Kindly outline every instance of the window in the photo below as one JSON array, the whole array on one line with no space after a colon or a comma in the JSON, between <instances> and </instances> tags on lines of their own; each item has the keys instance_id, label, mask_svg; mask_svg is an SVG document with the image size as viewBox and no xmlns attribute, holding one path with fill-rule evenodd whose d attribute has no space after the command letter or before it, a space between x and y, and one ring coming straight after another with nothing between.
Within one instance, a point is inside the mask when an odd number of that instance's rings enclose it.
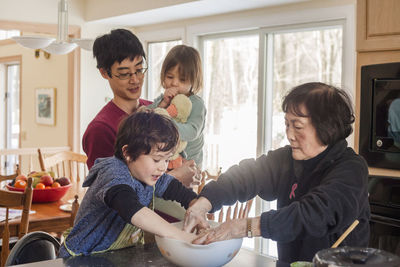
<instances>
[{"instance_id":1,"label":"window","mask_svg":"<svg viewBox=\"0 0 400 267\"><path fill-rule=\"evenodd\" d=\"M182 44L182 40L174 40L176 41L154 42L148 44L148 65L149 67L147 77L148 87L147 94L147 99L152 100L163 92L163 89L161 85L160 78L161 68L165 57L171 48L177 45Z\"/></svg>"},{"instance_id":2,"label":"window","mask_svg":"<svg viewBox=\"0 0 400 267\"><path fill-rule=\"evenodd\" d=\"M275 149L288 144L285 134L284 115L281 109L282 99L290 89L297 85L313 81L319 81L341 87L342 51L342 28L340 27L318 29L302 30L291 32L275 33L271 34L273 46L269 55L273 57L273 61L272 102L272 141L271 148Z\"/></svg>"},{"instance_id":3,"label":"window","mask_svg":"<svg viewBox=\"0 0 400 267\"><path fill-rule=\"evenodd\" d=\"M202 54L205 78L205 87L202 95L207 108L203 169L210 169L216 171L218 167L222 167L222 171L226 171L230 166L246 158L253 158L272 149L278 148L287 144L285 133L284 115L281 109L282 99L293 86L312 81L318 81L340 86L342 82L342 34L343 30L341 22L335 21L318 25L289 28L264 29L225 34L206 35L200 38L200 48ZM270 240L262 239L245 239L244 246L251 248L259 248L262 253L277 256L276 244ZM257 213L271 209L276 209L276 202L263 202L258 205L261 209Z\"/></svg>"},{"instance_id":4,"label":"window","mask_svg":"<svg viewBox=\"0 0 400 267\"><path fill-rule=\"evenodd\" d=\"M20 125L20 89L19 85L20 75L20 68L19 64L13 63L9 63L5 64L0 64L0 74L2 78L0 86L0 94L3 101L0 109L0 123L2 131L2 139L0 142L0 148L13 149L19 147ZM15 169L16 159L13 157L6 157L4 162L1 162L1 166L0 169L4 169L5 173L12 173Z\"/></svg>"},{"instance_id":5,"label":"window","mask_svg":"<svg viewBox=\"0 0 400 267\"><path fill-rule=\"evenodd\" d=\"M20 31L18 30L1 30L0 28L0 40L4 40L9 39L14 36L20 36Z\"/></svg>"},{"instance_id":6,"label":"window","mask_svg":"<svg viewBox=\"0 0 400 267\"><path fill-rule=\"evenodd\" d=\"M205 145L204 149L205 155L203 166L208 169L217 171L220 166L223 170L236 163L241 159L256 156L257 136L257 98L258 76L258 53L259 39L258 35L250 35L246 36L230 37L204 40L204 74L205 80L204 89L202 94L207 110L205 134Z\"/></svg>"}]
</instances>

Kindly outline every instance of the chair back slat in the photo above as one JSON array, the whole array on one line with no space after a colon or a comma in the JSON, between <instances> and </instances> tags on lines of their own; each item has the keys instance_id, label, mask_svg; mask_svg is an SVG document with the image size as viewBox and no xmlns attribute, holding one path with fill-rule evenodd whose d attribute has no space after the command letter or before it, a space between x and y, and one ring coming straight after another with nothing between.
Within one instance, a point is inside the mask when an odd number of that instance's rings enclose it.
<instances>
[{"instance_id":1,"label":"chair back slat","mask_svg":"<svg viewBox=\"0 0 400 267\"><path fill-rule=\"evenodd\" d=\"M234 209L233 218L237 218L238 214L238 207L237 202Z\"/></svg>"},{"instance_id":2,"label":"chair back slat","mask_svg":"<svg viewBox=\"0 0 400 267\"><path fill-rule=\"evenodd\" d=\"M34 170L33 167L33 155L29 155L29 169L28 167L29 172L32 172Z\"/></svg>"},{"instance_id":3,"label":"chair back slat","mask_svg":"<svg viewBox=\"0 0 400 267\"><path fill-rule=\"evenodd\" d=\"M223 220L224 213L222 209L221 209L219 213L218 222L222 222Z\"/></svg>"},{"instance_id":4,"label":"chair back slat","mask_svg":"<svg viewBox=\"0 0 400 267\"><path fill-rule=\"evenodd\" d=\"M227 221L231 220L231 206L229 206L226 213L225 221Z\"/></svg>"}]
</instances>

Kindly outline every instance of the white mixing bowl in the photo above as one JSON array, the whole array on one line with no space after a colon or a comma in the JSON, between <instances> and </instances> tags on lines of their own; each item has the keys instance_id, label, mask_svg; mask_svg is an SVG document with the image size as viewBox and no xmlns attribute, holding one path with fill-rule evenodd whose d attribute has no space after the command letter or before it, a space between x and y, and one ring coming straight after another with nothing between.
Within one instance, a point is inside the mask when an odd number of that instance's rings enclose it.
<instances>
[{"instance_id":1,"label":"white mixing bowl","mask_svg":"<svg viewBox=\"0 0 400 267\"><path fill-rule=\"evenodd\" d=\"M206 245L196 245L173 239L162 237L156 235L155 238L158 248L163 256L173 263L180 266L203 267L221 266L232 260L235 255L239 252L242 244L242 238L216 242ZM172 223L175 226L182 230L183 222ZM215 224L210 226L215 227Z\"/></svg>"}]
</instances>

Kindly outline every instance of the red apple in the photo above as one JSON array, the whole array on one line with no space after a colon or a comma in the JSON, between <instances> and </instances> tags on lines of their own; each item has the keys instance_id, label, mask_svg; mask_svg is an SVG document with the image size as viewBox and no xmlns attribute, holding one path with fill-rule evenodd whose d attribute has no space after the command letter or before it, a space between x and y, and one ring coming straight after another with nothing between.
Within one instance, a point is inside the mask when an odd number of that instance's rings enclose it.
<instances>
[{"instance_id":1,"label":"red apple","mask_svg":"<svg viewBox=\"0 0 400 267\"><path fill-rule=\"evenodd\" d=\"M42 183L46 186L51 186L53 183L53 178L49 175L43 175L42 177L41 175L40 182L41 183Z\"/></svg>"},{"instance_id":2,"label":"red apple","mask_svg":"<svg viewBox=\"0 0 400 267\"><path fill-rule=\"evenodd\" d=\"M21 174L19 175L15 178L16 181L21 180L25 181L26 182L27 181L27 177L25 175Z\"/></svg>"},{"instance_id":3,"label":"red apple","mask_svg":"<svg viewBox=\"0 0 400 267\"><path fill-rule=\"evenodd\" d=\"M57 182L62 186L64 186L70 184L71 182L68 178L64 177L61 177L55 180L55 182Z\"/></svg>"}]
</instances>

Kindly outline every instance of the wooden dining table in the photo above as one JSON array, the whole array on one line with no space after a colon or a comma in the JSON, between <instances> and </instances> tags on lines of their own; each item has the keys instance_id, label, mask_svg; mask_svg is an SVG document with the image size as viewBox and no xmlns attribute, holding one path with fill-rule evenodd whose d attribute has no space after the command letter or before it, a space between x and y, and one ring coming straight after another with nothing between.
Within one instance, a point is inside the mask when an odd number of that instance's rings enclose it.
<instances>
[{"instance_id":1,"label":"wooden dining table","mask_svg":"<svg viewBox=\"0 0 400 267\"><path fill-rule=\"evenodd\" d=\"M67 201L74 199L75 194L79 196L79 200L82 200L87 188L82 188L82 181L73 183L71 187L67 192L60 200L55 202L39 203L32 203L31 210L36 212L29 214L29 221L28 232L39 231L61 233L70 227L70 223L71 213L61 210L60 206L69 202ZM10 236L18 236L19 231L20 217L15 219L9 220L9 226ZM4 222L0 222L0 234L4 229Z\"/></svg>"}]
</instances>

